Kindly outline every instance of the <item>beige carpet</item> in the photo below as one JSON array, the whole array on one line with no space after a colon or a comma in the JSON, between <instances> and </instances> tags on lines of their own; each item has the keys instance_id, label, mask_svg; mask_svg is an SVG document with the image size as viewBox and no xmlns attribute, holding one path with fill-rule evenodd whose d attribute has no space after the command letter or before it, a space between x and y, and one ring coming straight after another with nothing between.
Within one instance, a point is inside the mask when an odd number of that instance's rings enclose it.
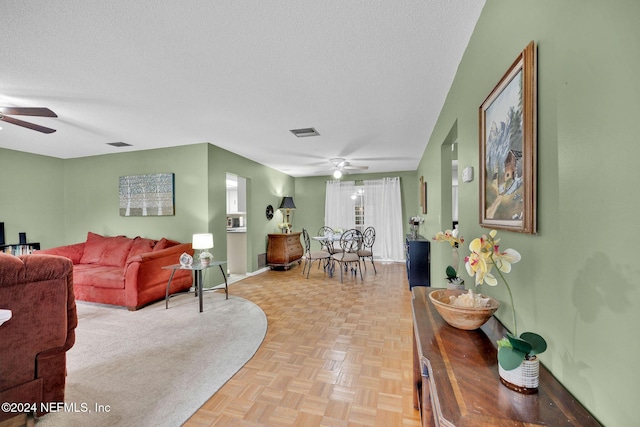
<instances>
[{"instance_id":1,"label":"beige carpet","mask_svg":"<svg viewBox=\"0 0 640 427\"><path fill-rule=\"evenodd\" d=\"M75 345L67 354L67 370L66 404L61 412L47 414L37 421L38 427L57 426L180 426L253 356L263 340L267 329L267 320L263 311L250 301L231 295L226 301L222 292L204 292L204 313L198 312L198 300L191 294L182 294L171 298L168 311L163 301L134 312L102 305L78 302L79 321Z\"/></svg>"}]
</instances>

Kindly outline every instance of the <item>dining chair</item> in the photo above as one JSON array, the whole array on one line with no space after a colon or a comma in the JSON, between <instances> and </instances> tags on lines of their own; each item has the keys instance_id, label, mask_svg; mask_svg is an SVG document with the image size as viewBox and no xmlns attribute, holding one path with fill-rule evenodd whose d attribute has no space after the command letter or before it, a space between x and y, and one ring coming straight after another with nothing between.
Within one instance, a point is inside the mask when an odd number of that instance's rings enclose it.
<instances>
[{"instance_id":1,"label":"dining chair","mask_svg":"<svg viewBox=\"0 0 640 427\"><path fill-rule=\"evenodd\" d=\"M359 271L362 281L363 279L360 260L358 253L362 246L362 233L356 229L350 229L343 233L340 239L340 244L341 252L332 254L331 260L338 263L340 267L340 276L341 284L343 281L343 271L349 271L349 267L351 267L351 272L355 275Z\"/></svg>"},{"instance_id":2,"label":"dining chair","mask_svg":"<svg viewBox=\"0 0 640 427\"><path fill-rule=\"evenodd\" d=\"M324 250L315 251L311 251L311 244L309 235L307 230L303 228L302 232L305 245L305 252L303 256L304 260L303 273L304 274L306 268L307 274L307 278L308 280L311 267L314 261L318 260L318 269L321 262L324 261L323 269L326 271L331 255L328 251Z\"/></svg>"},{"instance_id":3,"label":"dining chair","mask_svg":"<svg viewBox=\"0 0 640 427\"><path fill-rule=\"evenodd\" d=\"M370 258L372 265L374 269L374 273L377 274L377 271L374 263L373 256L373 246L375 242L376 235L375 228L370 226L364 230L363 235L363 239L362 248L358 252L359 257L361 258L366 270L366 265L365 258Z\"/></svg>"},{"instance_id":4,"label":"dining chair","mask_svg":"<svg viewBox=\"0 0 640 427\"><path fill-rule=\"evenodd\" d=\"M331 254L335 253L334 244L333 240L327 240L323 241L320 241L321 250L326 250ZM331 227L327 226L322 226L318 231L317 236L320 237L329 236L329 235L333 236L334 231Z\"/></svg>"}]
</instances>

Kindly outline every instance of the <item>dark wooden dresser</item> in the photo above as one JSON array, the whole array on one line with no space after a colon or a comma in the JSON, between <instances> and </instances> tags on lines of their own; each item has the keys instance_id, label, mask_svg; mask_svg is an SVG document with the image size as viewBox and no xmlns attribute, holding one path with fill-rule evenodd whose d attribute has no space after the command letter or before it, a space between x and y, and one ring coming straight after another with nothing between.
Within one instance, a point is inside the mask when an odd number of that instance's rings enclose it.
<instances>
[{"instance_id":1,"label":"dark wooden dresser","mask_svg":"<svg viewBox=\"0 0 640 427\"><path fill-rule=\"evenodd\" d=\"M405 253L407 274L410 289L416 286L430 286L430 242L422 236L413 237L410 235L406 235L405 242Z\"/></svg>"},{"instance_id":2,"label":"dark wooden dresser","mask_svg":"<svg viewBox=\"0 0 640 427\"><path fill-rule=\"evenodd\" d=\"M267 265L273 268L281 268L288 269L292 264L301 262L301 258L303 255L303 248L300 239L301 232L294 232L287 234L280 233L274 234L268 234L267 261Z\"/></svg>"},{"instance_id":3,"label":"dark wooden dresser","mask_svg":"<svg viewBox=\"0 0 640 427\"><path fill-rule=\"evenodd\" d=\"M596 426L600 425L582 405L552 376L544 366L540 364L540 385L536 394L524 395L511 390L500 383L497 364L497 340L504 335L505 329L494 316L480 329L469 331L453 328L443 320L428 299L428 293L435 289L422 287L413 287L414 343L414 404L421 410L422 426L530 426L534 425L555 426Z\"/></svg>"}]
</instances>

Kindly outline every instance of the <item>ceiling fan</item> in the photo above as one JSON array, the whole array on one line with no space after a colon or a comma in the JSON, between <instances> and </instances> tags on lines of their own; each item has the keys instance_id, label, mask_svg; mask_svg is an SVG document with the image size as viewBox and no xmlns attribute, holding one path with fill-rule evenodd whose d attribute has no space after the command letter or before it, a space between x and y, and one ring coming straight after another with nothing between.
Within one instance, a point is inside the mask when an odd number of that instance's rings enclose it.
<instances>
[{"instance_id":1,"label":"ceiling fan","mask_svg":"<svg viewBox=\"0 0 640 427\"><path fill-rule=\"evenodd\" d=\"M57 130L46 127L21 120L9 116L12 115L37 116L42 117L58 117L54 112L47 108L41 107L0 107L0 121L2 121L13 124L30 129L47 134L55 132Z\"/></svg>"},{"instance_id":2,"label":"ceiling fan","mask_svg":"<svg viewBox=\"0 0 640 427\"><path fill-rule=\"evenodd\" d=\"M332 165L333 175L336 179L341 178L343 174L347 173L351 170L367 170L369 166L359 166L351 165L349 161L347 161L343 158L333 158L329 160Z\"/></svg>"}]
</instances>

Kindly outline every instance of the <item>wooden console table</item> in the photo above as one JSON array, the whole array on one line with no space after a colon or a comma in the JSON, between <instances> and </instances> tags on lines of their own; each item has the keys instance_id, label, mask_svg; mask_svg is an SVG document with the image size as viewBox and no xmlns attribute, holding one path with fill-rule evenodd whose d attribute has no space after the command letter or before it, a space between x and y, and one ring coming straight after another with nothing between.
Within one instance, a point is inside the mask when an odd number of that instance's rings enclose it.
<instances>
[{"instance_id":1,"label":"wooden console table","mask_svg":"<svg viewBox=\"0 0 640 427\"><path fill-rule=\"evenodd\" d=\"M303 248L300 239L301 232L268 234L267 263L271 268L282 268L287 269L296 262L300 265L303 254Z\"/></svg>"},{"instance_id":2,"label":"wooden console table","mask_svg":"<svg viewBox=\"0 0 640 427\"><path fill-rule=\"evenodd\" d=\"M540 364L540 384L537 394L525 395L511 390L500 383L497 364L497 340L504 335L505 329L494 316L480 329L473 331L459 330L448 325L440 316L428 299L428 293L434 289L425 287L413 287L414 344L414 404L421 412L422 426L527 426L534 425L557 426L596 426L600 425L591 415L548 371L544 366Z\"/></svg>"}]
</instances>

